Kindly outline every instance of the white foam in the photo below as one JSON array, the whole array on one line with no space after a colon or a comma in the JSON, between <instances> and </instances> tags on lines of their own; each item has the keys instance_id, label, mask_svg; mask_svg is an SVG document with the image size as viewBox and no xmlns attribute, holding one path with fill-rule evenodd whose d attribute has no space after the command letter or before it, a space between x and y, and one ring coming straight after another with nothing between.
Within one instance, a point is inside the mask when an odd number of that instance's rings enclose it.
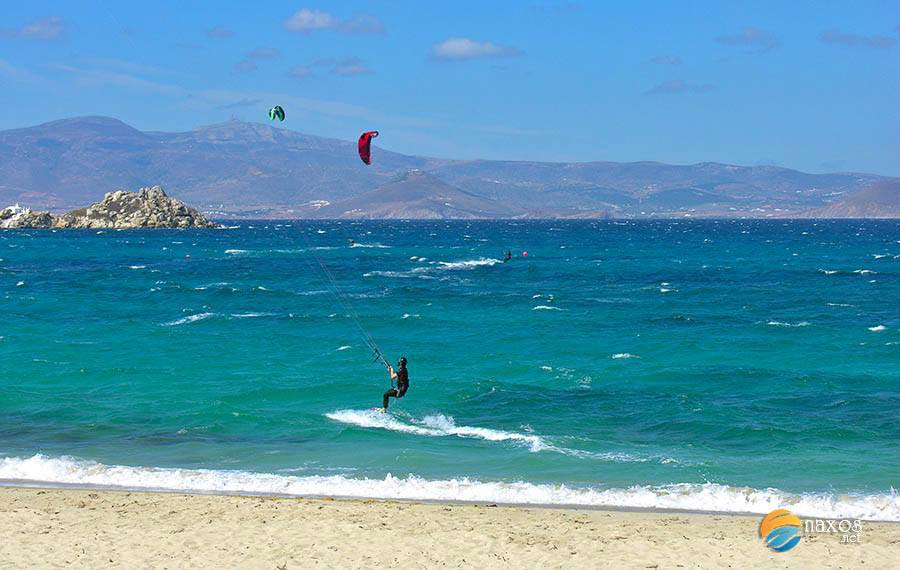
<instances>
[{"instance_id":1,"label":"white foam","mask_svg":"<svg viewBox=\"0 0 900 570\"><path fill-rule=\"evenodd\" d=\"M339 351L343 351L352 348L351 345L342 345L335 350Z\"/></svg>"},{"instance_id":2,"label":"white foam","mask_svg":"<svg viewBox=\"0 0 900 570\"><path fill-rule=\"evenodd\" d=\"M826 275L832 275L840 273L840 271L838 270L833 270L819 269L818 271Z\"/></svg>"},{"instance_id":3,"label":"white foam","mask_svg":"<svg viewBox=\"0 0 900 570\"><path fill-rule=\"evenodd\" d=\"M366 244L368 243L354 243L349 247L354 248L376 248L380 249L391 248L391 246L385 245L378 243Z\"/></svg>"},{"instance_id":4,"label":"white foam","mask_svg":"<svg viewBox=\"0 0 900 570\"><path fill-rule=\"evenodd\" d=\"M16 287L23 287L25 286L25 282L24 281L20 281L16 283Z\"/></svg>"},{"instance_id":5,"label":"white foam","mask_svg":"<svg viewBox=\"0 0 900 570\"><path fill-rule=\"evenodd\" d=\"M243 313L231 314L232 317L240 319L249 318L255 318L267 316L273 316L273 313L263 313L249 312L247 313Z\"/></svg>"},{"instance_id":6,"label":"white foam","mask_svg":"<svg viewBox=\"0 0 900 570\"><path fill-rule=\"evenodd\" d=\"M644 462L649 460L622 453L599 453L561 447L551 444L542 436L481 427L457 426L452 417L437 414L425 416L420 420L413 419L409 424L392 415L372 410L356 410L346 409L324 414L331 420L366 428L373 428L431 437L442 437L453 436L478 439L494 442L513 442L528 446L529 452L553 452L576 457L622 462Z\"/></svg>"},{"instance_id":7,"label":"white foam","mask_svg":"<svg viewBox=\"0 0 900 570\"><path fill-rule=\"evenodd\" d=\"M493 258L483 258L453 262L448 262L440 261L438 265L438 269L443 270L469 270L485 266L492 266L502 262L502 260Z\"/></svg>"},{"instance_id":8,"label":"white foam","mask_svg":"<svg viewBox=\"0 0 900 570\"><path fill-rule=\"evenodd\" d=\"M853 271L854 274L865 275L876 274L876 272L871 270L863 269L858 269Z\"/></svg>"},{"instance_id":9,"label":"white foam","mask_svg":"<svg viewBox=\"0 0 900 570\"><path fill-rule=\"evenodd\" d=\"M231 284L227 282L218 282L216 283L212 283L203 285L193 288L193 289L197 291L201 291L206 290L212 288L221 288L226 287Z\"/></svg>"},{"instance_id":10,"label":"white foam","mask_svg":"<svg viewBox=\"0 0 900 570\"><path fill-rule=\"evenodd\" d=\"M163 326L176 326L190 323L206 319L211 317L215 315L214 313L210 313L201 313L188 316L169 322L160 324Z\"/></svg>"},{"instance_id":11,"label":"white foam","mask_svg":"<svg viewBox=\"0 0 900 570\"><path fill-rule=\"evenodd\" d=\"M876 325L878 326L868 327L868 330L872 332L883 332L887 328L883 325Z\"/></svg>"},{"instance_id":12,"label":"white foam","mask_svg":"<svg viewBox=\"0 0 900 570\"><path fill-rule=\"evenodd\" d=\"M248 251L247 250L235 249L228 249L223 253L231 255L236 255L248 253Z\"/></svg>"},{"instance_id":13,"label":"white foam","mask_svg":"<svg viewBox=\"0 0 900 570\"><path fill-rule=\"evenodd\" d=\"M803 321L795 323L784 322L772 320L765 323L770 326L787 327L795 328L798 327L805 327L810 326L810 323L806 321Z\"/></svg>"},{"instance_id":14,"label":"white foam","mask_svg":"<svg viewBox=\"0 0 900 570\"><path fill-rule=\"evenodd\" d=\"M612 359L627 359L640 358L639 356L629 353L616 353L611 356Z\"/></svg>"},{"instance_id":15,"label":"white foam","mask_svg":"<svg viewBox=\"0 0 900 570\"><path fill-rule=\"evenodd\" d=\"M457 426L452 418L441 414L426 416L416 423L406 423L392 415L370 410L357 410L345 409L325 414L329 419L343 423L369 428L377 428L425 436L438 437L455 436L482 439L488 441L510 441L519 442L527 445L531 451L544 451L552 448L540 436L523 434L486 428L463 426Z\"/></svg>"},{"instance_id":16,"label":"white foam","mask_svg":"<svg viewBox=\"0 0 900 570\"><path fill-rule=\"evenodd\" d=\"M34 482L190 492L277 494L291 496L331 496L361 498L485 502L513 504L586 506L697 510L719 512L767 513L777 508L787 508L799 516L830 518L856 518L879 521L900 521L900 497L895 493L839 495L831 493L789 493L776 489L759 489L727 486L713 483L695 484L682 483L658 486L633 486L626 488L610 488L599 485L581 487L523 482L483 481L464 477L440 480L430 480L411 475L403 479L388 474L383 478L353 478L342 475L316 476L299 476L241 471L113 466L66 457L54 458L37 455L27 458L0 458L0 479L15 482Z\"/></svg>"},{"instance_id":17,"label":"white foam","mask_svg":"<svg viewBox=\"0 0 900 570\"><path fill-rule=\"evenodd\" d=\"M534 307L533 306L532 310L550 310L560 311L564 310L558 307L557 307L546 305L538 305Z\"/></svg>"},{"instance_id":18,"label":"white foam","mask_svg":"<svg viewBox=\"0 0 900 570\"><path fill-rule=\"evenodd\" d=\"M134 270L139 270L146 269L146 266L144 265L133 265L129 266L129 269Z\"/></svg>"}]
</instances>

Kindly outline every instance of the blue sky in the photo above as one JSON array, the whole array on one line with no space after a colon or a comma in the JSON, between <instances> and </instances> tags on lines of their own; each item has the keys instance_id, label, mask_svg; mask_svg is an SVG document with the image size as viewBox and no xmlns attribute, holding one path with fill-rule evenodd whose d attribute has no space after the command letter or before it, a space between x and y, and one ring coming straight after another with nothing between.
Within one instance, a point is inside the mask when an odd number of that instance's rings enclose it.
<instances>
[{"instance_id":1,"label":"blue sky","mask_svg":"<svg viewBox=\"0 0 900 570\"><path fill-rule=\"evenodd\" d=\"M80 115L115 116L142 130L185 130L234 118L265 122L268 107L280 103L288 113L285 127L312 134L351 140L364 130L380 130L379 146L400 152L444 157L568 161L659 161L682 164L711 161L749 165L774 164L813 172L852 170L900 176L900 1L732 2L423 1L261 2L202 2L89 0L6 4L0 19L0 130Z\"/></svg>"}]
</instances>

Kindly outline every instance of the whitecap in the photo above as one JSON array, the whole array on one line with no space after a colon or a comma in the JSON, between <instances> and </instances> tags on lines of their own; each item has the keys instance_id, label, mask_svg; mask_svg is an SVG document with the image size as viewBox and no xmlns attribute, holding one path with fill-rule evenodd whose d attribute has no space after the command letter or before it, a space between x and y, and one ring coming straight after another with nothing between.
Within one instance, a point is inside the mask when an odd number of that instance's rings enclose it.
<instances>
[{"instance_id":1,"label":"whitecap","mask_svg":"<svg viewBox=\"0 0 900 570\"><path fill-rule=\"evenodd\" d=\"M181 318L173 321L161 324L161 326L176 326L186 324L203 320L207 319L215 315L214 313L200 313Z\"/></svg>"},{"instance_id":2,"label":"whitecap","mask_svg":"<svg viewBox=\"0 0 900 570\"><path fill-rule=\"evenodd\" d=\"M560 311L565 310L558 307L551 306L547 305L538 305L532 308L533 311L538 310L547 310Z\"/></svg>"},{"instance_id":3,"label":"whitecap","mask_svg":"<svg viewBox=\"0 0 900 570\"><path fill-rule=\"evenodd\" d=\"M886 327L883 325L876 325L878 326L868 327L868 330L872 332L882 332L886 330Z\"/></svg>"},{"instance_id":4,"label":"whitecap","mask_svg":"<svg viewBox=\"0 0 900 570\"><path fill-rule=\"evenodd\" d=\"M640 358L639 356L629 353L616 353L611 356L612 359L629 359Z\"/></svg>"}]
</instances>

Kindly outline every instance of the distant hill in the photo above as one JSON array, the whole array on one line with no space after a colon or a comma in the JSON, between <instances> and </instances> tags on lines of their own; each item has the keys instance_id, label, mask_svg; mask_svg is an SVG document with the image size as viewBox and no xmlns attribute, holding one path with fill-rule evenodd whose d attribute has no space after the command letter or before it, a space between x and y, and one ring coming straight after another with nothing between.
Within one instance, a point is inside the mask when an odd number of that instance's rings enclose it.
<instances>
[{"instance_id":1,"label":"distant hill","mask_svg":"<svg viewBox=\"0 0 900 570\"><path fill-rule=\"evenodd\" d=\"M421 170L415 170L402 175L396 180L356 197L317 210L317 217L334 218L393 219L469 219L510 217L524 213L510 206L460 190Z\"/></svg>"},{"instance_id":2,"label":"distant hill","mask_svg":"<svg viewBox=\"0 0 900 570\"><path fill-rule=\"evenodd\" d=\"M871 186L843 200L815 209L802 213L799 217L820 218L900 218L900 181L894 180L883 180L875 183Z\"/></svg>"},{"instance_id":3,"label":"distant hill","mask_svg":"<svg viewBox=\"0 0 900 570\"><path fill-rule=\"evenodd\" d=\"M181 200L217 217L304 217L356 210L356 217L523 217L766 216L802 215L846 201L878 182L899 181L875 175L850 173L810 174L772 166L746 167L712 163L679 166L652 162L620 163L609 162L557 163L476 160L460 161L404 155L375 147L372 166L364 166L357 156L355 142L316 137L264 124L233 121L178 133L141 132L114 118L82 117L0 132L0 206L17 203L36 209L63 210L98 200L109 191L160 184ZM869 215L880 217L895 215L874 202Z\"/></svg>"}]
</instances>

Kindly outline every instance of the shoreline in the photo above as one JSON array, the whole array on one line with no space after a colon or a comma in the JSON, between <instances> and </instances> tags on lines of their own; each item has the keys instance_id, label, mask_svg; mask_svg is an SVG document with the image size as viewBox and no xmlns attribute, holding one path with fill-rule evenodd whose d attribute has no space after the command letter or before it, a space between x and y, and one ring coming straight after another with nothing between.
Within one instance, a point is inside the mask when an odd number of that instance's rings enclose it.
<instances>
[{"instance_id":1,"label":"shoreline","mask_svg":"<svg viewBox=\"0 0 900 570\"><path fill-rule=\"evenodd\" d=\"M698 509L628 506L567 503L535 503L469 500L402 498L390 498L375 496L361 496L334 494L296 494L272 492L190 489L175 489L79 483L53 482L36 480L20 480L0 479L0 493L8 489L49 490L142 494L179 495L216 497L306 500L313 501L376 502L410 504L458 506L495 507L511 509L540 509L570 511L592 511L614 513L626 513L660 515L695 515L721 517L761 518L764 514L748 511L721 511ZM859 518L862 522L874 524L900 525L900 521ZM824 520L841 520L840 517L806 517Z\"/></svg>"},{"instance_id":2,"label":"shoreline","mask_svg":"<svg viewBox=\"0 0 900 570\"><path fill-rule=\"evenodd\" d=\"M17 481L0 479L0 492L8 489L95 491L122 493L133 493L222 497L311 500L312 501L323 500L377 502L411 504L459 506L498 507L516 509L545 509L571 511L593 511L621 513L676 514L718 516L753 517L760 518L760 514L751 512L696 510L688 509L602 505L557 504L547 503L516 503L492 501L393 498L314 494L308 495L295 495L286 493L194 490L182 490L159 488L146 488L109 485L97 485L73 483L61 483L27 480ZM900 521L870 521L862 519L866 522L893 524L900 524Z\"/></svg>"},{"instance_id":3,"label":"shoreline","mask_svg":"<svg viewBox=\"0 0 900 570\"><path fill-rule=\"evenodd\" d=\"M789 553L771 553L758 537L759 516L724 514L639 512L601 509L462 504L362 499L321 499L135 492L104 490L0 487L0 567L172 567L211 568L234 567L290 568L375 567L414 568L445 566L485 569L535 567L647 568L694 567L856 567L865 563L884 568L893 559L900 540L900 525L884 523L864 523L859 544L841 544L839 535L808 535Z\"/></svg>"}]
</instances>

